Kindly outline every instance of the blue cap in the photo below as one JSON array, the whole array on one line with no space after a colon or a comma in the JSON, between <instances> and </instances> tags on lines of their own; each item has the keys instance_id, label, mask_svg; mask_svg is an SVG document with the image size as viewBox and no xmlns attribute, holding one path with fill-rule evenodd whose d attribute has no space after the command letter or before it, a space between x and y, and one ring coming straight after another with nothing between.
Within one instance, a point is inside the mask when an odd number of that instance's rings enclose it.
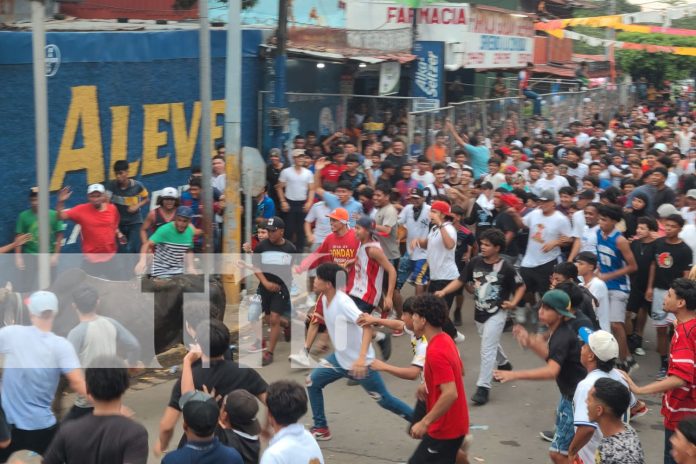
<instances>
[{"instance_id":1,"label":"blue cap","mask_svg":"<svg viewBox=\"0 0 696 464\"><path fill-rule=\"evenodd\" d=\"M176 211L176 216L179 216L184 217L189 219L193 217L193 212L191 208L187 206L179 206Z\"/></svg>"}]
</instances>

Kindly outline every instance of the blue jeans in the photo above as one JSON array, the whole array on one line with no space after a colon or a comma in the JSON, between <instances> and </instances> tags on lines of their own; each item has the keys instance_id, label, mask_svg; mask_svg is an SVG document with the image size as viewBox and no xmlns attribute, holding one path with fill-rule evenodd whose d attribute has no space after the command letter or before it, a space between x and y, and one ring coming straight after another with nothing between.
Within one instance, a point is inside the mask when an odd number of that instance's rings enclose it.
<instances>
[{"instance_id":1,"label":"blue jeans","mask_svg":"<svg viewBox=\"0 0 696 464\"><path fill-rule=\"evenodd\" d=\"M119 229L123 235L127 238L127 242L124 246L119 243L118 248L118 252L120 253L139 254L141 246L140 230L142 226L142 223L135 223L137 224L121 225L120 224Z\"/></svg>"},{"instance_id":2,"label":"blue jeans","mask_svg":"<svg viewBox=\"0 0 696 464\"><path fill-rule=\"evenodd\" d=\"M671 454L672 445L670 440L674 432L665 428L664 456L663 460L664 464L676 464Z\"/></svg>"},{"instance_id":3,"label":"blue jeans","mask_svg":"<svg viewBox=\"0 0 696 464\"><path fill-rule=\"evenodd\" d=\"M541 115L541 101L540 96L536 93L530 90L524 90L523 95L527 98L533 100L533 113L536 117Z\"/></svg>"},{"instance_id":4,"label":"blue jeans","mask_svg":"<svg viewBox=\"0 0 696 464\"><path fill-rule=\"evenodd\" d=\"M308 376L307 389L313 415L314 426L318 428L328 427L325 413L323 391L324 387L342 378L351 377L348 370L342 368L337 361L335 354L331 354L320 363ZM379 373L368 368L367 376L362 379L356 379L369 395L382 407L400 416L410 422L413 415L412 408L389 393Z\"/></svg>"},{"instance_id":5,"label":"blue jeans","mask_svg":"<svg viewBox=\"0 0 696 464\"><path fill-rule=\"evenodd\" d=\"M568 454L569 447L574 437L574 417L573 402L571 398L562 396L557 407L556 416L556 421L555 425L556 429L554 437L549 449L550 451L559 453L564 455Z\"/></svg>"}]
</instances>

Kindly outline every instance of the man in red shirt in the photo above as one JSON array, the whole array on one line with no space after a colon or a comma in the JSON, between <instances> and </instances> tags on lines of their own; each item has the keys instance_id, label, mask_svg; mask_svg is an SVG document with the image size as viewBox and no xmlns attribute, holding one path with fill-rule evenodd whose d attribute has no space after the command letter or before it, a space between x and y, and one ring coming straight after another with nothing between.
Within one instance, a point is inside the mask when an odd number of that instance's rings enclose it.
<instances>
[{"instance_id":1,"label":"man in red shirt","mask_svg":"<svg viewBox=\"0 0 696 464\"><path fill-rule=\"evenodd\" d=\"M332 155L332 162L324 167L321 171L320 174L322 182L326 182L337 183L340 176L347 168L345 162L346 156L341 148Z\"/></svg>"},{"instance_id":2,"label":"man in red shirt","mask_svg":"<svg viewBox=\"0 0 696 464\"><path fill-rule=\"evenodd\" d=\"M454 463L463 441L469 430L469 415L463 383L463 367L458 350L452 338L443 332L442 328L448 317L448 311L443 300L432 295L427 294L415 297L412 305L414 313L412 319L416 337L424 336L428 341L424 370L425 383L418 389L418 398L426 400L427 414L411 427L411 437L423 440L410 459L408 464L433 463Z\"/></svg>"},{"instance_id":3,"label":"man in red shirt","mask_svg":"<svg viewBox=\"0 0 696 464\"><path fill-rule=\"evenodd\" d=\"M667 377L662 380L654 382L642 387L637 386L627 374L624 375L632 392L637 395L650 395L663 392L663 404L661 412L664 418L665 436L664 463L668 464L675 463L671 455L671 445L670 438L674 433L679 422L684 418L692 415L696 407L696 281L683 278L678 278L673 281L665 297L663 305L665 312L675 314L676 320L670 350Z\"/></svg>"},{"instance_id":4,"label":"man in red shirt","mask_svg":"<svg viewBox=\"0 0 696 464\"><path fill-rule=\"evenodd\" d=\"M65 187L59 192L56 210L58 217L62 220L71 220L81 227L81 235L83 258L82 268L87 274L97 277L112 279L119 274L119 270L112 259L117 251L117 239L121 240L125 238L118 228L120 217L118 211L114 205L108 202L103 184L91 184L87 190L88 202L74 207L68 210L64 210L64 204L72 194L71 188Z\"/></svg>"},{"instance_id":5,"label":"man in red shirt","mask_svg":"<svg viewBox=\"0 0 696 464\"><path fill-rule=\"evenodd\" d=\"M328 215L332 232L324 240L320 247L301 262L294 270L298 274L314 268L325 262L333 262L349 270L344 292L349 292L352 287L354 272L353 263L360 244L353 229L349 228L348 224L350 219L348 211L343 208L337 208ZM324 324L322 301L319 295L307 331L305 345L300 352L289 356L291 361L303 367L311 367L312 361L309 356L309 352L320 329Z\"/></svg>"}]
</instances>

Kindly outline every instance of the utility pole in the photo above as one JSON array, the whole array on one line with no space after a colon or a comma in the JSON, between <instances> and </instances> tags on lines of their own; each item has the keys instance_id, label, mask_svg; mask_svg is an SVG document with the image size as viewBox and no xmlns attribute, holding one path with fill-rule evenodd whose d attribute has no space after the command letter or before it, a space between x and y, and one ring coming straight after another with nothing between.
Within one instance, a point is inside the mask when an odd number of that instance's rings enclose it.
<instances>
[{"instance_id":1,"label":"utility pole","mask_svg":"<svg viewBox=\"0 0 696 464\"><path fill-rule=\"evenodd\" d=\"M616 69L615 60L614 45L610 44L606 49L607 59L610 64L610 75L611 83L615 85L616 79ZM609 15L616 15L616 0L609 0ZM607 39L613 41L616 39L616 32L614 28L607 28Z\"/></svg>"},{"instance_id":2,"label":"utility pole","mask_svg":"<svg viewBox=\"0 0 696 464\"><path fill-rule=\"evenodd\" d=\"M285 142L285 128L287 121L286 86L286 77L287 55L286 47L287 43L287 24L288 0L279 0L278 24L276 38L276 52L274 60L275 78L274 96L275 108L272 109L270 118L274 127L273 146L282 150Z\"/></svg>"},{"instance_id":3,"label":"utility pole","mask_svg":"<svg viewBox=\"0 0 696 464\"><path fill-rule=\"evenodd\" d=\"M44 289L50 285L50 258L49 241L50 229L49 204L49 169L47 87L45 61L45 53L46 43L44 17L46 12L43 0L31 0L33 72L35 117L35 131L37 183L39 188L38 197L39 254L38 261L39 271L38 278L39 288Z\"/></svg>"},{"instance_id":4,"label":"utility pole","mask_svg":"<svg viewBox=\"0 0 696 464\"><path fill-rule=\"evenodd\" d=\"M203 208L204 260L204 273L211 273L211 257L214 250L214 244L213 225L214 221L213 212L212 167L211 116L211 78L210 37L208 11L208 0L198 0L199 6L199 75L201 110L200 146L202 178L201 201Z\"/></svg>"},{"instance_id":5,"label":"utility pole","mask_svg":"<svg viewBox=\"0 0 696 464\"><path fill-rule=\"evenodd\" d=\"M223 282L228 303L235 304L239 302L239 283L234 277L238 272L234 270L236 255L240 253L241 230L240 223L240 194L241 128L241 116L242 44L241 15L241 1L230 1L229 5L227 31L227 43L225 89L225 137L226 159L226 185L225 194L226 204L224 216L224 240L225 266Z\"/></svg>"}]
</instances>

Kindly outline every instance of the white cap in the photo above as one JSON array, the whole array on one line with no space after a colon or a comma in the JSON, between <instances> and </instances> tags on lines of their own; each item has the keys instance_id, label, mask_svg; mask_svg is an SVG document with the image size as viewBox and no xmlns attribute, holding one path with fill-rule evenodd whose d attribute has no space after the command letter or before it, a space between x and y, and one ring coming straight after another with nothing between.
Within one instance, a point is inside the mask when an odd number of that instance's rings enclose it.
<instances>
[{"instance_id":1,"label":"white cap","mask_svg":"<svg viewBox=\"0 0 696 464\"><path fill-rule=\"evenodd\" d=\"M96 184L91 184L87 189L87 194L90 194L94 192L105 193L105 189L103 185L98 183L94 183Z\"/></svg>"},{"instance_id":2,"label":"white cap","mask_svg":"<svg viewBox=\"0 0 696 464\"><path fill-rule=\"evenodd\" d=\"M656 143L653 147L653 148L663 152L664 153L668 152L667 151L667 147L665 143Z\"/></svg>"},{"instance_id":3,"label":"white cap","mask_svg":"<svg viewBox=\"0 0 696 464\"><path fill-rule=\"evenodd\" d=\"M179 198L179 194L177 189L172 187L167 187L163 189L162 190L159 196L165 198L175 198L175 199Z\"/></svg>"},{"instance_id":4,"label":"white cap","mask_svg":"<svg viewBox=\"0 0 696 464\"><path fill-rule=\"evenodd\" d=\"M686 197L689 198L696 199L696 189L689 189L686 194Z\"/></svg>"},{"instance_id":5,"label":"white cap","mask_svg":"<svg viewBox=\"0 0 696 464\"><path fill-rule=\"evenodd\" d=\"M594 355L601 361L606 362L619 357L619 349L618 342L611 333L601 330L593 331L583 326L579 331L579 334L582 340L587 344Z\"/></svg>"},{"instance_id":6,"label":"white cap","mask_svg":"<svg viewBox=\"0 0 696 464\"><path fill-rule=\"evenodd\" d=\"M516 146L519 148L523 148L523 143L519 140L513 140L511 143L511 145Z\"/></svg>"},{"instance_id":7,"label":"white cap","mask_svg":"<svg viewBox=\"0 0 696 464\"><path fill-rule=\"evenodd\" d=\"M461 167L458 163L454 162L452 162L447 165L448 168L457 169L461 169Z\"/></svg>"},{"instance_id":8,"label":"white cap","mask_svg":"<svg viewBox=\"0 0 696 464\"><path fill-rule=\"evenodd\" d=\"M671 204L667 203L660 205L657 209L657 213L659 218L665 218L671 215L678 214L679 214L679 212L675 206Z\"/></svg>"},{"instance_id":9,"label":"white cap","mask_svg":"<svg viewBox=\"0 0 696 464\"><path fill-rule=\"evenodd\" d=\"M58 299L54 293L46 291L38 291L29 296L28 309L30 313L36 316L40 316L45 311L49 311L58 312Z\"/></svg>"}]
</instances>

